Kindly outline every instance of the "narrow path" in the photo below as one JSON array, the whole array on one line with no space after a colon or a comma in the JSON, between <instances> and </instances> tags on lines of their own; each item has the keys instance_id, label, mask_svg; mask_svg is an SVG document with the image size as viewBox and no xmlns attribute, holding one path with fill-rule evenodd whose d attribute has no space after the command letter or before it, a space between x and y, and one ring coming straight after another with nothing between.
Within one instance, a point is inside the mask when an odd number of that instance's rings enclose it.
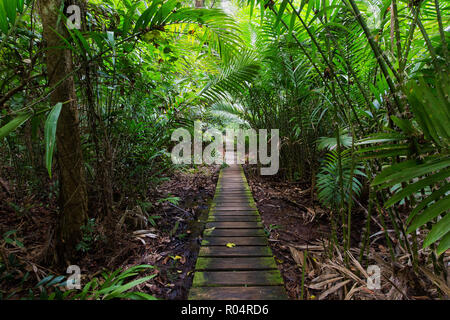
<instances>
[{"instance_id":1,"label":"narrow path","mask_svg":"<svg viewBox=\"0 0 450 320\"><path fill-rule=\"evenodd\" d=\"M193 284L189 294L189 299L204 300L222 299L226 300L257 299L265 300L276 299L288 299L287 295L283 286L283 281L267 242L262 223L242 168L238 165L232 165L221 170L216 188L215 196L210 210L203 239L195 269Z\"/></svg>"}]
</instances>

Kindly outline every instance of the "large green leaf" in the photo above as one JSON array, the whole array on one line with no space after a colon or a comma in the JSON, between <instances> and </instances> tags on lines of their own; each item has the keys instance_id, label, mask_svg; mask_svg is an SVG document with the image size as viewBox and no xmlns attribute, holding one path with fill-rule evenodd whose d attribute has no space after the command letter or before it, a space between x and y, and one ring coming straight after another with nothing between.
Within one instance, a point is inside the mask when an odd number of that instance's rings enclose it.
<instances>
[{"instance_id":1,"label":"large green leaf","mask_svg":"<svg viewBox=\"0 0 450 320\"><path fill-rule=\"evenodd\" d=\"M285 10L288 3L288 0L283 0L278 11L277 17L274 26L274 28L278 28L277 27L283 16Z\"/></svg>"},{"instance_id":2,"label":"large green leaf","mask_svg":"<svg viewBox=\"0 0 450 320\"><path fill-rule=\"evenodd\" d=\"M178 0L169 0L161 6L157 13L155 15L155 19L151 23L157 25L162 24L168 19L174 8L178 6L179 3Z\"/></svg>"},{"instance_id":3,"label":"large green leaf","mask_svg":"<svg viewBox=\"0 0 450 320\"><path fill-rule=\"evenodd\" d=\"M22 13L24 8L24 0L17 0L17 8L20 13Z\"/></svg>"},{"instance_id":4,"label":"large green leaf","mask_svg":"<svg viewBox=\"0 0 450 320\"><path fill-rule=\"evenodd\" d=\"M21 114L20 114L12 120L2 127L0 129L0 140L1 140L5 137L11 132L13 131L29 119L33 115L30 113L23 113Z\"/></svg>"},{"instance_id":5,"label":"large green leaf","mask_svg":"<svg viewBox=\"0 0 450 320\"><path fill-rule=\"evenodd\" d=\"M406 161L396 164L387 169L384 170L373 180L372 185L375 186L380 185L380 188L391 186L403 182L407 182L413 179L424 175L450 166L450 158L445 157L444 159L437 159L426 161L425 163L419 164L414 160ZM385 174L387 170L390 174Z\"/></svg>"},{"instance_id":6,"label":"large green leaf","mask_svg":"<svg viewBox=\"0 0 450 320\"><path fill-rule=\"evenodd\" d=\"M7 15L4 1L0 1L0 30L3 31L4 35L8 33L9 25L7 19Z\"/></svg>"},{"instance_id":7,"label":"large green leaf","mask_svg":"<svg viewBox=\"0 0 450 320\"><path fill-rule=\"evenodd\" d=\"M122 35L126 37L131 27L132 20L135 14L137 6L139 5L139 2L136 2L129 8L124 18L122 26Z\"/></svg>"},{"instance_id":8,"label":"large green leaf","mask_svg":"<svg viewBox=\"0 0 450 320\"><path fill-rule=\"evenodd\" d=\"M437 251L438 256L439 255L443 253L448 249L450 248L450 232L447 232L445 236L442 237L436 251Z\"/></svg>"},{"instance_id":9,"label":"large green leaf","mask_svg":"<svg viewBox=\"0 0 450 320\"><path fill-rule=\"evenodd\" d=\"M434 201L435 201L450 191L450 183L448 183L443 186L434 192L426 198L417 204L415 208L413 209L408 218L406 222L408 225L416 215L423 209L428 205Z\"/></svg>"},{"instance_id":10,"label":"large green leaf","mask_svg":"<svg viewBox=\"0 0 450 320\"><path fill-rule=\"evenodd\" d=\"M158 300L157 298L148 294L141 292L131 292L124 295L123 298L134 300Z\"/></svg>"},{"instance_id":11,"label":"large green leaf","mask_svg":"<svg viewBox=\"0 0 450 320\"><path fill-rule=\"evenodd\" d=\"M45 159L46 167L48 171L50 177L52 176L51 172L53 155L56 139L56 132L58 119L62 108L62 103L57 103L54 107L50 112L46 120L45 125L44 134L46 151L45 154Z\"/></svg>"},{"instance_id":12,"label":"large green leaf","mask_svg":"<svg viewBox=\"0 0 450 320\"><path fill-rule=\"evenodd\" d=\"M119 286L118 285L112 292L104 297L105 300L108 300L117 297L124 292L131 289L132 288L155 277L156 275L157 274L153 274L153 275L137 279L126 284Z\"/></svg>"},{"instance_id":13,"label":"large green leaf","mask_svg":"<svg viewBox=\"0 0 450 320\"><path fill-rule=\"evenodd\" d=\"M4 3L4 5L9 22L13 25L14 25L16 19L17 9L17 5L16 0L2 0Z\"/></svg>"},{"instance_id":14,"label":"large green leaf","mask_svg":"<svg viewBox=\"0 0 450 320\"><path fill-rule=\"evenodd\" d=\"M395 203L409 196L414 193L418 192L423 189L427 186L432 185L438 183L446 178L450 176L450 170L445 170L430 176L424 179L422 179L414 183L408 185L402 189L393 196L384 204L386 208L390 207Z\"/></svg>"},{"instance_id":15,"label":"large green leaf","mask_svg":"<svg viewBox=\"0 0 450 320\"><path fill-rule=\"evenodd\" d=\"M389 179L391 175L405 168L408 168L412 166L414 166L418 163L414 160L408 160L406 161L400 162L400 163L389 166L381 171L372 182L372 185L375 185L376 182L381 181L377 184L384 182L387 179Z\"/></svg>"},{"instance_id":16,"label":"large green leaf","mask_svg":"<svg viewBox=\"0 0 450 320\"><path fill-rule=\"evenodd\" d=\"M427 138L432 140L438 145L448 148L450 141L450 103L448 99L448 93L450 89L448 74L437 74L432 85L428 84L422 76L417 80L411 80L406 87L406 93L411 109L414 114L416 119Z\"/></svg>"},{"instance_id":17,"label":"large green leaf","mask_svg":"<svg viewBox=\"0 0 450 320\"><path fill-rule=\"evenodd\" d=\"M373 135L367 138L363 139L362 139L357 143L354 145L362 145L367 144L380 143L404 140L408 138L403 134L399 133L378 133Z\"/></svg>"},{"instance_id":18,"label":"large green leaf","mask_svg":"<svg viewBox=\"0 0 450 320\"><path fill-rule=\"evenodd\" d=\"M447 211L450 207L450 195L442 199L437 201L426 209L419 215L416 216L407 230L408 233L412 232L438 216L443 212Z\"/></svg>"},{"instance_id":19,"label":"large green leaf","mask_svg":"<svg viewBox=\"0 0 450 320\"><path fill-rule=\"evenodd\" d=\"M424 241L423 246L425 248L429 246L431 244L437 241L449 232L450 232L450 214L446 214L443 218L432 227L432 229L427 236ZM448 204L447 209L450 207Z\"/></svg>"},{"instance_id":20,"label":"large green leaf","mask_svg":"<svg viewBox=\"0 0 450 320\"><path fill-rule=\"evenodd\" d=\"M136 32L143 29L147 27L153 17L154 14L157 9L158 5L159 5L164 2L160 0L156 0L158 1L153 1L150 7L145 10L138 19L135 25L134 33L135 32Z\"/></svg>"}]
</instances>

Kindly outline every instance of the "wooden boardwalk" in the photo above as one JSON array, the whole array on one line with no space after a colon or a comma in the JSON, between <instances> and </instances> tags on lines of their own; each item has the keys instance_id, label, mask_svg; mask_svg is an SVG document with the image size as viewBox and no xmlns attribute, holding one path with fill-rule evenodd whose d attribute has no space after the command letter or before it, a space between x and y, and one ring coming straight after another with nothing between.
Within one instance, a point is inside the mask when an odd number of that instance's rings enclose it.
<instances>
[{"instance_id":1,"label":"wooden boardwalk","mask_svg":"<svg viewBox=\"0 0 450 320\"><path fill-rule=\"evenodd\" d=\"M283 281L267 242L262 223L244 174L242 167L237 165L232 165L221 170L213 202L211 206L196 265L192 287L189 294L189 299L198 300L213 300L217 299L230 300L257 299L265 300L288 299L283 285Z\"/></svg>"}]
</instances>

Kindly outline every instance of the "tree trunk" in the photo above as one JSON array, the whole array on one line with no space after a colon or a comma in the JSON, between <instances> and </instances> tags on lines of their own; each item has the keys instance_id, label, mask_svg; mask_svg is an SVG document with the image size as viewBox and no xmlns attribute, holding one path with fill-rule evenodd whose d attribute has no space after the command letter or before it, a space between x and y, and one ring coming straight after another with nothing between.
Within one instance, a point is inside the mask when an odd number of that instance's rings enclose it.
<instances>
[{"instance_id":1,"label":"tree trunk","mask_svg":"<svg viewBox=\"0 0 450 320\"><path fill-rule=\"evenodd\" d=\"M55 262L61 265L71 262L75 256L76 246L81 239L82 234L80 227L86 223L88 206L85 176L80 137L79 119L74 81L72 74L72 54L70 50L59 48L65 44L55 31L63 36L67 36L64 17L57 19L62 4L62 0L39 0L41 18L43 26L43 38L46 42L46 58L48 82L50 87L57 85L56 89L52 92L50 99L52 106L59 102L64 102L58 122L56 136L57 153L56 157L58 162L60 191L59 198L60 210L55 242Z\"/></svg>"},{"instance_id":2,"label":"tree trunk","mask_svg":"<svg viewBox=\"0 0 450 320\"><path fill-rule=\"evenodd\" d=\"M195 7L197 8L201 8L205 7L204 2L204 0L195 0Z\"/></svg>"},{"instance_id":3,"label":"tree trunk","mask_svg":"<svg viewBox=\"0 0 450 320\"><path fill-rule=\"evenodd\" d=\"M112 157L109 137L103 119L97 114L96 109L95 94L93 88L93 82L91 76L91 66L89 63L87 54L84 50L83 54L84 72L84 80L83 84L85 91L88 110L87 113L90 129L90 135L95 148L96 156L96 165L95 169L97 185L96 191L101 202L102 212L102 218L107 217L111 217L113 202L112 171ZM86 22L86 10L82 10L82 21ZM86 27L87 23L82 23L82 31L89 31ZM103 145L100 143L99 134L103 134ZM96 68L94 65L94 72L96 73Z\"/></svg>"}]
</instances>

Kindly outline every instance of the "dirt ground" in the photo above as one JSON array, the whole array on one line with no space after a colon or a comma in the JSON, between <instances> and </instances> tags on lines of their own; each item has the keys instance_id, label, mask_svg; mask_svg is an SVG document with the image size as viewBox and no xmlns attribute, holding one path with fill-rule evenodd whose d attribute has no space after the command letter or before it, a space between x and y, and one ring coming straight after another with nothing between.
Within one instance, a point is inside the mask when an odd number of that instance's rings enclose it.
<instances>
[{"instance_id":1,"label":"dirt ground","mask_svg":"<svg viewBox=\"0 0 450 320\"><path fill-rule=\"evenodd\" d=\"M331 260L327 252L329 246L326 242L330 234L329 213L320 206L309 186L305 183L279 181L255 175L255 169L245 165L244 169L258 209L262 218L269 243L285 282L285 287L290 299L409 299L436 299L442 296L445 286L438 290L432 282L439 281L434 278L414 275L406 254L397 246L399 257L394 269L388 262L390 254L378 225L371 226L372 233L378 233L371 239L367 263L380 265L384 283L380 290L367 290L365 271L355 259L350 266L344 262L341 253L344 248L337 248ZM125 203L115 209L114 219L107 221L96 221L92 228L87 249L79 254L79 259L74 262L81 267L82 285L105 270L126 269L135 265L148 264L155 267L145 274L155 274L154 278L138 286L135 290L147 293L161 299L186 299L191 285L201 237L204 225L197 220L206 216L215 190L219 170L218 166L183 170L173 173L161 186L148 191L145 201L149 206ZM0 299L38 298L39 294L36 284L48 275L65 275L65 271L52 266L48 262L48 253L52 251L57 212L57 203L47 192L18 197L21 193L10 188L7 180L2 178L0 192L0 260L7 263L0 264ZM365 219L362 208L356 208L352 214L352 247L349 252L358 258L361 232ZM9 232L16 244L7 243L4 236ZM422 257L425 265L428 258ZM305 272L302 277L303 265Z\"/></svg>"},{"instance_id":2,"label":"dirt ground","mask_svg":"<svg viewBox=\"0 0 450 320\"><path fill-rule=\"evenodd\" d=\"M311 197L311 190L305 184L299 183L288 183L264 178L255 174L254 169L247 166L245 168L247 178L255 201L259 211L269 239L269 244L275 257L275 259L284 279L287 292L291 299L299 299L301 291L301 280L302 272L301 267L297 264L292 255L290 247L314 245L314 240L327 237L330 231L325 216L325 212Z\"/></svg>"},{"instance_id":3,"label":"dirt ground","mask_svg":"<svg viewBox=\"0 0 450 320\"><path fill-rule=\"evenodd\" d=\"M82 286L103 270L125 269L138 264L147 264L155 266L149 274L156 273L155 277L135 289L163 299L185 299L193 277L192 273L198 251L198 238L203 227L197 223L198 217L208 211L209 203L213 196L218 175L218 167L201 167L197 169L189 169L177 172L155 190L149 190L147 202L153 203L144 216L142 206L128 206L116 209L113 220L96 222L90 235L92 242L86 252L80 252L79 259L73 262L81 267ZM56 224L57 206L56 202L43 195L33 195L19 199L0 187L0 236L15 229L12 235L17 242L11 245L3 241L0 244L1 261L8 261L6 268L0 269L0 298L18 299L35 298L40 295L34 286L47 275L65 275L65 270L54 267L48 267L48 254L51 250L53 243L52 239Z\"/></svg>"},{"instance_id":4,"label":"dirt ground","mask_svg":"<svg viewBox=\"0 0 450 320\"><path fill-rule=\"evenodd\" d=\"M442 299L449 288L443 279L432 276L429 257L421 256L421 274L414 272L408 254L394 241L398 261L393 266L390 262L389 252L382 227L371 220L371 237L368 245L367 257L363 267L358 261L364 227L366 219L363 206L359 204L352 209L351 242L349 253L354 259L345 263L343 255L344 249L340 247L330 248L330 213L320 206L308 184L302 183L282 182L272 178L262 177L255 173L256 168L245 166L246 175L269 238L269 243L285 282L285 287L290 299L360 299L365 300ZM381 270L381 288L374 290L368 290L366 265L377 265ZM305 270L303 281L303 298L302 295L302 276L303 266ZM338 226L338 237L342 236L342 229ZM443 261L449 261L448 255ZM388 225L389 231L393 227Z\"/></svg>"}]
</instances>

